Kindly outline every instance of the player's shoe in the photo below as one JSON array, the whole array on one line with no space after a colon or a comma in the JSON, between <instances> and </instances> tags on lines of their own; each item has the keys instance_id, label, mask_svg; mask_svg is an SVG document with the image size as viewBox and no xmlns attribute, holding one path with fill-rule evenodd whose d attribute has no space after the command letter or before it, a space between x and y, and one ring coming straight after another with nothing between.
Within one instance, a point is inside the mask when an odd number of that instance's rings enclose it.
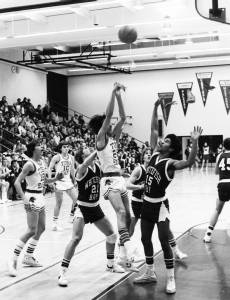
<instances>
[{"instance_id":1,"label":"player's shoe","mask_svg":"<svg viewBox=\"0 0 230 300\"><path fill-rule=\"evenodd\" d=\"M23 264L31 267L42 267L42 266L33 256L25 255L22 262Z\"/></svg>"},{"instance_id":2,"label":"player's shoe","mask_svg":"<svg viewBox=\"0 0 230 300\"><path fill-rule=\"evenodd\" d=\"M8 262L8 272L9 276L14 277L18 276L17 275L17 261L13 259L10 259Z\"/></svg>"},{"instance_id":3,"label":"player's shoe","mask_svg":"<svg viewBox=\"0 0 230 300\"><path fill-rule=\"evenodd\" d=\"M166 293L168 294L172 294L176 293L176 287L175 280L174 276L171 276L167 278L166 289Z\"/></svg>"},{"instance_id":4,"label":"player's shoe","mask_svg":"<svg viewBox=\"0 0 230 300\"><path fill-rule=\"evenodd\" d=\"M136 267L135 266L133 263L132 259L127 259L126 261L125 268L127 271L132 272L139 272L139 269Z\"/></svg>"},{"instance_id":5,"label":"player's shoe","mask_svg":"<svg viewBox=\"0 0 230 300\"><path fill-rule=\"evenodd\" d=\"M62 287L67 287L68 285L68 281L65 275L65 272L61 272L58 278L58 285Z\"/></svg>"},{"instance_id":6,"label":"player's shoe","mask_svg":"<svg viewBox=\"0 0 230 300\"><path fill-rule=\"evenodd\" d=\"M125 269L119 265L115 263L110 267L107 265L106 271L114 273L124 273L125 271Z\"/></svg>"},{"instance_id":7,"label":"player's shoe","mask_svg":"<svg viewBox=\"0 0 230 300\"><path fill-rule=\"evenodd\" d=\"M147 268L146 268L145 272L140 276L136 278L135 278L133 282L137 284L153 283L158 281L157 280L157 279L155 271L151 269Z\"/></svg>"},{"instance_id":8,"label":"player's shoe","mask_svg":"<svg viewBox=\"0 0 230 300\"><path fill-rule=\"evenodd\" d=\"M175 259L177 260L181 260L186 258L189 256L187 254L182 252L180 249L176 249L175 252Z\"/></svg>"},{"instance_id":9,"label":"player's shoe","mask_svg":"<svg viewBox=\"0 0 230 300\"><path fill-rule=\"evenodd\" d=\"M210 243L212 238L210 233L207 233L207 231L204 237L203 240L205 243Z\"/></svg>"},{"instance_id":10,"label":"player's shoe","mask_svg":"<svg viewBox=\"0 0 230 300\"><path fill-rule=\"evenodd\" d=\"M53 223L52 230L53 231L63 231L63 228L59 226L58 225L57 223Z\"/></svg>"}]
</instances>

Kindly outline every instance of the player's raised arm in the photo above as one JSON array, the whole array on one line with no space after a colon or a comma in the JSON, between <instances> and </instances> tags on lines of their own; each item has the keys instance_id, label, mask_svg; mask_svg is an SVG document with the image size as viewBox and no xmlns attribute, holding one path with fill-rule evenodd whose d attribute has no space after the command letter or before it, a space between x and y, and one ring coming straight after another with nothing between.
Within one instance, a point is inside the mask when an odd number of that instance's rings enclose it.
<instances>
[{"instance_id":1,"label":"player's raised arm","mask_svg":"<svg viewBox=\"0 0 230 300\"><path fill-rule=\"evenodd\" d=\"M96 141L96 144L99 149L104 147L105 143L106 143L105 136L110 126L110 123L113 115L115 102L115 94L117 89L117 85L115 84L113 89L112 92L110 100L107 106L106 111L105 118L101 127L98 133Z\"/></svg>"},{"instance_id":2,"label":"player's raised arm","mask_svg":"<svg viewBox=\"0 0 230 300\"><path fill-rule=\"evenodd\" d=\"M89 155L83 162L81 165L79 165L77 174L77 178L82 178L84 176L87 169L93 161L95 158L97 154L97 152L95 151Z\"/></svg>"},{"instance_id":3,"label":"player's raised arm","mask_svg":"<svg viewBox=\"0 0 230 300\"><path fill-rule=\"evenodd\" d=\"M114 129L112 133L112 135L116 140L118 143L122 130L122 128L125 122L126 118L126 116L122 99L121 94L121 90L125 91L125 87L123 85L119 84L118 83L118 88L115 93L118 105L119 112L119 116L120 118Z\"/></svg>"},{"instance_id":4,"label":"player's raised arm","mask_svg":"<svg viewBox=\"0 0 230 300\"><path fill-rule=\"evenodd\" d=\"M158 133L159 128L158 127L158 108L163 100L164 99L159 99L155 102L153 111L152 115L151 124L150 144L150 145L153 150L154 151L157 145L158 137L159 134Z\"/></svg>"},{"instance_id":5,"label":"player's raised arm","mask_svg":"<svg viewBox=\"0 0 230 300\"><path fill-rule=\"evenodd\" d=\"M191 134L192 147L191 151L187 160L174 161L173 164L176 170L179 170L192 166L195 161L196 155L197 155L198 147L198 140L203 131L201 127L199 126L195 127L192 133Z\"/></svg>"}]
</instances>

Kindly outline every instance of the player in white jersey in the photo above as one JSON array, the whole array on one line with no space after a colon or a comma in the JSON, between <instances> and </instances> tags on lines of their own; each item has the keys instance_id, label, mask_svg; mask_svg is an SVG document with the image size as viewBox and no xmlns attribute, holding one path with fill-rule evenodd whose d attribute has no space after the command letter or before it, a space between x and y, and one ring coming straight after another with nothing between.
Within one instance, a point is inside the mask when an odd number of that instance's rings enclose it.
<instances>
[{"instance_id":1,"label":"player in white jersey","mask_svg":"<svg viewBox=\"0 0 230 300\"><path fill-rule=\"evenodd\" d=\"M17 274L17 264L18 258L26 243L28 242L26 253L23 260L23 264L33 267L38 267L42 265L33 257L33 254L41 235L45 229L45 200L43 195L45 182L51 183L62 178L62 174L58 174L54 179L47 179L47 169L41 156L42 152L40 143L33 141L27 147L27 154L30 159L25 164L21 172L15 182L15 186L18 193L21 197L23 201L27 216L27 223L28 227L26 232L19 239L14 250L13 257L9 261L8 268L9 266L9 275L15 277ZM27 186L25 193L23 192L21 184L23 180L26 180Z\"/></svg>"},{"instance_id":2,"label":"player in white jersey","mask_svg":"<svg viewBox=\"0 0 230 300\"><path fill-rule=\"evenodd\" d=\"M131 271L138 271L138 269L133 266L131 258L132 254L130 238L128 229L130 224L131 219L128 195L124 178L121 175L121 168L119 164L117 150L117 144L119 140L126 117L121 96L121 90L125 91L125 87L121 84L115 83L110 100L106 109L106 115L95 115L90 121L88 127L97 135L96 142L96 147L99 160L101 165L101 169L103 173L101 183L101 188L104 189L104 198L109 200L117 215L117 222L120 239L121 248L127 255L126 267ZM120 119L112 131L111 120L114 111L115 99L117 100Z\"/></svg>"},{"instance_id":3,"label":"player in white jersey","mask_svg":"<svg viewBox=\"0 0 230 300\"><path fill-rule=\"evenodd\" d=\"M55 193L56 203L54 208L53 223L52 230L55 231L63 229L58 226L58 218L60 213L60 209L63 201L63 195L65 191L72 200L72 207L70 215L71 221L73 220L74 212L74 207L78 196L76 188L75 189L76 184L74 164L74 157L68 153L69 151L69 143L65 142L61 142L59 146L60 153L54 156L51 161L49 167L50 178L51 176L51 172L55 167L56 174L61 173L65 176L61 180L56 182L56 186Z\"/></svg>"}]
</instances>

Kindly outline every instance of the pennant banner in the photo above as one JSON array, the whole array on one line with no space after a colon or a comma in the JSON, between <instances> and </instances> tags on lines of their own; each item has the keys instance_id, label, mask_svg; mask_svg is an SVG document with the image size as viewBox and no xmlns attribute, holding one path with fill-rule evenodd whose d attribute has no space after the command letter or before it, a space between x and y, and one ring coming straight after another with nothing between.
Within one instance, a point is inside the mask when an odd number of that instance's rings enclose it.
<instances>
[{"instance_id":1,"label":"pennant banner","mask_svg":"<svg viewBox=\"0 0 230 300\"><path fill-rule=\"evenodd\" d=\"M201 73L196 73L196 75L198 82L201 95L204 106L205 106L209 90L210 90L210 84L212 76L212 72L205 72Z\"/></svg>"},{"instance_id":2,"label":"pennant banner","mask_svg":"<svg viewBox=\"0 0 230 300\"><path fill-rule=\"evenodd\" d=\"M230 80L220 80L219 83L221 90L225 106L225 107L228 115L230 108Z\"/></svg>"},{"instance_id":3,"label":"pennant banner","mask_svg":"<svg viewBox=\"0 0 230 300\"><path fill-rule=\"evenodd\" d=\"M169 116L171 108L172 100L173 100L174 92L165 92L163 93L158 93L158 96L161 100L163 97L163 100L161 104L161 107L163 115L164 121L167 127L167 125Z\"/></svg>"},{"instance_id":4,"label":"pennant banner","mask_svg":"<svg viewBox=\"0 0 230 300\"><path fill-rule=\"evenodd\" d=\"M193 82L187 82L183 83L177 83L177 86L180 97L181 102L184 114L186 116L188 105L190 103L191 103L190 99L189 94L191 94L192 86L193 86Z\"/></svg>"}]
</instances>

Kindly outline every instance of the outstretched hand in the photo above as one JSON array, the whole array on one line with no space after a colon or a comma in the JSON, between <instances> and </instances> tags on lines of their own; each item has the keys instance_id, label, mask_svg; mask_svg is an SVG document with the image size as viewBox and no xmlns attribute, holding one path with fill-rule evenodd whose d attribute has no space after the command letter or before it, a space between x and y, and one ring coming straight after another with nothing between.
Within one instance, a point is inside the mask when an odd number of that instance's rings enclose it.
<instances>
[{"instance_id":1,"label":"outstretched hand","mask_svg":"<svg viewBox=\"0 0 230 300\"><path fill-rule=\"evenodd\" d=\"M203 131L203 129L199 126L195 126L193 132L191 132L191 139L194 141L198 140L201 135Z\"/></svg>"},{"instance_id":2,"label":"outstretched hand","mask_svg":"<svg viewBox=\"0 0 230 300\"><path fill-rule=\"evenodd\" d=\"M117 82L115 82L114 85L114 91L116 91L116 92L121 90L125 91L126 89L127 88L123 85Z\"/></svg>"}]
</instances>

